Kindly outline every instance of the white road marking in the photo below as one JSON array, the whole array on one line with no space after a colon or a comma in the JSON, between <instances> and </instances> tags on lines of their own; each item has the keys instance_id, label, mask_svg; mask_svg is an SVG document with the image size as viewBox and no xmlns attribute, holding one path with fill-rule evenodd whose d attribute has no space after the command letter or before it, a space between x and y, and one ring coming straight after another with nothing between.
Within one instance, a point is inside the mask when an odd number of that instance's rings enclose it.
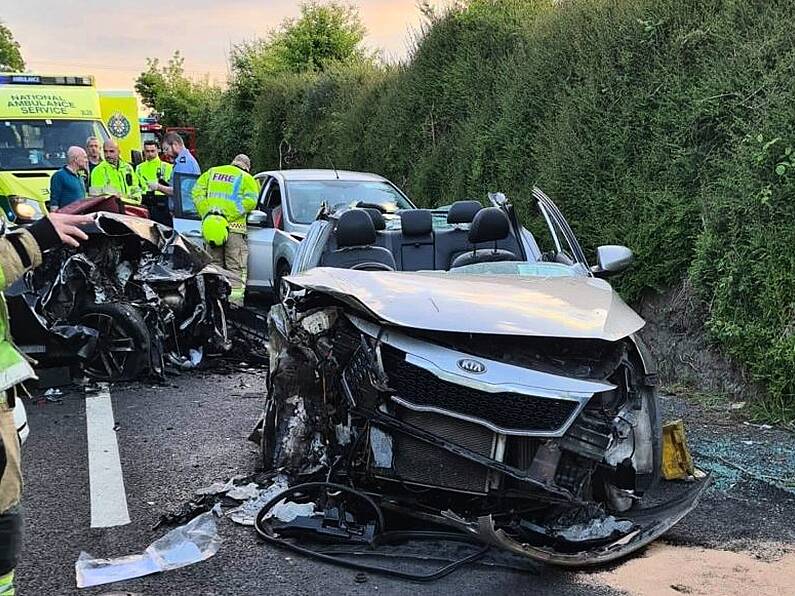
<instances>
[{"instance_id":1,"label":"white road marking","mask_svg":"<svg viewBox=\"0 0 795 596\"><path fill-rule=\"evenodd\" d=\"M130 520L119 454L111 396L108 388L106 384L97 391L86 394L86 413L91 511L91 528L111 527L128 524Z\"/></svg>"}]
</instances>

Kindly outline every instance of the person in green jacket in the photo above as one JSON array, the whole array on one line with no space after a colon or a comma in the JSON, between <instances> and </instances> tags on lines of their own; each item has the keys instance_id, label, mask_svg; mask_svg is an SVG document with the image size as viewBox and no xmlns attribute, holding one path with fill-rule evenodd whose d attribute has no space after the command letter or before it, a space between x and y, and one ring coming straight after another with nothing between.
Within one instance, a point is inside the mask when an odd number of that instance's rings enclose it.
<instances>
[{"instance_id":1,"label":"person in green jacket","mask_svg":"<svg viewBox=\"0 0 795 596\"><path fill-rule=\"evenodd\" d=\"M19 508L23 486L19 442L13 414L16 398L16 391L19 384L33 377L34 373L28 361L18 352L11 339L5 300L0 293L0 596L14 595L14 572L21 543L21 514ZM5 219L0 218L0 292L5 290L25 273L42 264L42 253L63 243L75 247L88 236L77 226L92 223L92 215L74 215L59 213L52 214L27 228L6 232Z\"/></svg>"},{"instance_id":2,"label":"person in green jacket","mask_svg":"<svg viewBox=\"0 0 795 596\"><path fill-rule=\"evenodd\" d=\"M135 171L144 190L143 205L147 207L151 219L169 227L173 227L173 220L169 208L167 195L157 189L161 184L166 185L171 178L172 164L160 160L157 141L149 140L144 142L143 151L145 160L136 167Z\"/></svg>"},{"instance_id":3,"label":"person in green jacket","mask_svg":"<svg viewBox=\"0 0 795 596\"><path fill-rule=\"evenodd\" d=\"M138 177L132 166L120 158L118 145L114 140L109 140L104 143L104 153L105 159L92 169L90 180L90 194L95 195L107 194L117 196L126 202L136 205L141 205L143 189Z\"/></svg>"},{"instance_id":4,"label":"person in green jacket","mask_svg":"<svg viewBox=\"0 0 795 596\"><path fill-rule=\"evenodd\" d=\"M259 190L258 182L249 174L250 160L245 154L238 154L230 165L218 166L211 168L202 174L193 188L192 197L198 213L202 220L202 234L214 263L237 274L241 279L232 283L234 297L239 297L245 276L248 255L246 222L248 213L256 207Z\"/></svg>"}]
</instances>

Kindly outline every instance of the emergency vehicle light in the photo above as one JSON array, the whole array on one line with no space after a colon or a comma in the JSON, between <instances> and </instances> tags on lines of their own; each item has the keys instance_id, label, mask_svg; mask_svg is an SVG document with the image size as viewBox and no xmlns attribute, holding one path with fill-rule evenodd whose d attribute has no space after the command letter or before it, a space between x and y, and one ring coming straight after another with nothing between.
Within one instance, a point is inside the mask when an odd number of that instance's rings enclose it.
<instances>
[{"instance_id":1,"label":"emergency vehicle light","mask_svg":"<svg viewBox=\"0 0 795 596\"><path fill-rule=\"evenodd\" d=\"M28 74L0 74L0 85L12 85L16 84L31 85L53 85L76 86L94 86L94 76L44 76Z\"/></svg>"}]
</instances>

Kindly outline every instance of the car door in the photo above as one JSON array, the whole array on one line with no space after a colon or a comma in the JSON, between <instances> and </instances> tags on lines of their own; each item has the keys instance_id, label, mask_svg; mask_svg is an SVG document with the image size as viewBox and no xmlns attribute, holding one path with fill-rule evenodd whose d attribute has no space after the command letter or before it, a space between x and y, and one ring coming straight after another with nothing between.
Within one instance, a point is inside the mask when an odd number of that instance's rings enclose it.
<instances>
[{"instance_id":1,"label":"car door","mask_svg":"<svg viewBox=\"0 0 795 596\"><path fill-rule=\"evenodd\" d=\"M546 221L555 243L559 262L572 265L578 263L586 269L590 270L584 253L574 233L562 213L554 202L538 188L533 188L533 195L537 202L538 206Z\"/></svg>"},{"instance_id":2,"label":"car door","mask_svg":"<svg viewBox=\"0 0 795 596\"><path fill-rule=\"evenodd\" d=\"M248 224L248 246L249 252L247 266L248 266L246 288L255 292L267 292L273 289L273 244L276 231L274 227L273 214L273 209L281 203L281 188L277 177L265 175L257 178L262 186L258 202L257 210L267 213L268 217L264 224Z\"/></svg>"},{"instance_id":3,"label":"car door","mask_svg":"<svg viewBox=\"0 0 795 596\"><path fill-rule=\"evenodd\" d=\"M173 173L173 183L174 193L172 197L174 206L173 223L174 229L194 243L203 247L204 243L202 238L200 218L193 202L192 193L193 188L200 175L195 174L181 173Z\"/></svg>"}]
</instances>

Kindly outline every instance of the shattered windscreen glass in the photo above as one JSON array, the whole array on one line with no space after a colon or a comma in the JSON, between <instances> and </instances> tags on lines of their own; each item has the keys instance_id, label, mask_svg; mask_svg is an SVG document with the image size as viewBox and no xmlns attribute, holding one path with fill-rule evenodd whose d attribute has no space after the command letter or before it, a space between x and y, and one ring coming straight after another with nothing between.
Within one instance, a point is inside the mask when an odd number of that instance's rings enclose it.
<instances>
[{"instance_id":1,"label":"shattered windscreen glass","mask_svg":"<svg viewBox=\"0 0 795 596\"><path fill-rule=\"evenodd\" d=\"M311 181L289 181L286 188L288 199L288 209L292 221L299 224L311 224L315 219L320 207L324 203L330 206L333 211L348 207L373 207L387 213L393 213L401 209L409 209L413 207L400 192L389 183L380 181L324 180L315 180Z\"/></svg>"}]
</instances>

